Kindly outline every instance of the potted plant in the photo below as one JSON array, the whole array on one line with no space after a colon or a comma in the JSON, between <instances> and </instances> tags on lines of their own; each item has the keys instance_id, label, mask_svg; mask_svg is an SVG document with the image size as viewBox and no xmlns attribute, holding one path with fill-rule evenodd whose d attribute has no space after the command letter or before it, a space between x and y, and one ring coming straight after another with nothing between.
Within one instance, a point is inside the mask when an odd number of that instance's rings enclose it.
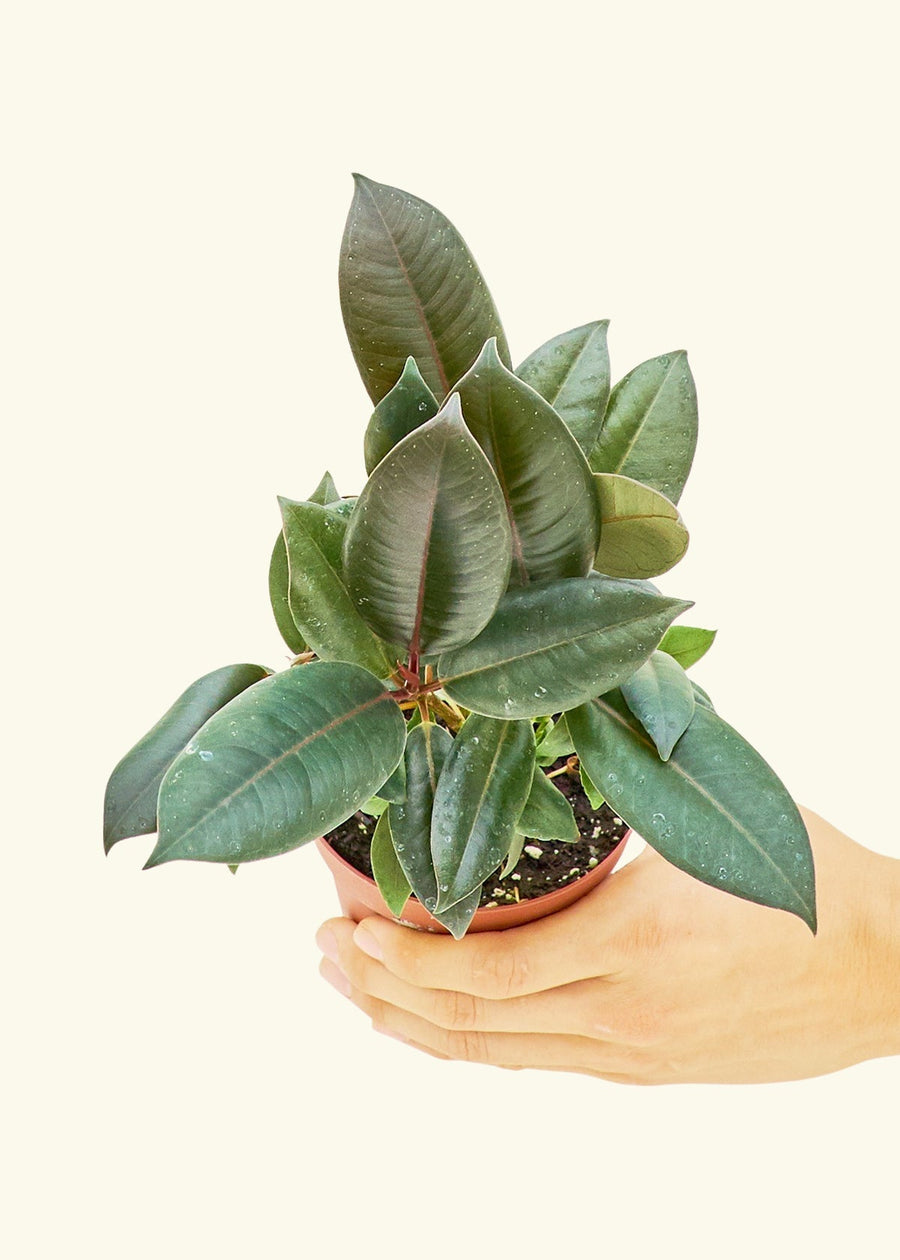
<instances>
[{"instance_id":1,"label":"potted plant","mask_svg":"<svg viewBox=\"0 0 900 1260\"><path fill-rule=\"evenodd\" d=\"M633 827L668 860L705 883L799 916L815 931L814 869L804 822L782 783L685 672L712 644L713 632L672 623L691 603L662 594L651 580L678 563L689 539L677 506L692 461L697 433L696 392L684 351L642 362L611 389L604 320L554 336L513 369L506 337L482 275L457 230L436 208L404 192L358 176L340 257L340 298L350 346L374 407L364 435L367 481L357 497L341 497L328 473L307 500L280 499L282 525L270 561L269 586L275 619L295 659L280 673L247 664L225 667L195 682L113 772L106 795L105 842L159 830L148 868L176 859L238 864L274 856L316 839L337 872L336 835L354 833L389 912L464 934L499 879L511 880L523 851L539 864L550 850L588 838L602 815ZM605 852L593 859L592 880L609 868ZM584 887L574 862L567 897Z\"/></svg>"}]
</instances>

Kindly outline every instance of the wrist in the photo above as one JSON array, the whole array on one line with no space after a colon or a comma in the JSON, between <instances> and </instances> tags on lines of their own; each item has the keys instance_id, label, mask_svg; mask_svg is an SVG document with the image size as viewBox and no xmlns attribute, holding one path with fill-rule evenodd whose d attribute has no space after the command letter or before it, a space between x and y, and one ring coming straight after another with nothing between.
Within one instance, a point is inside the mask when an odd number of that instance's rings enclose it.
<instances>
[{"instance_id":1,"label":"wrist","mask_svg":"<svg viewBox=\"0 0 900 1260\"><path fill-rule=\"evenodd\" d=\"M863 980L868 991L866 1005L870 1013L871 1044L869 1057L900 1055L900 860L868 852L868 876L858 904L857 937L865 962Z\"/></svg>"}]
</instances>

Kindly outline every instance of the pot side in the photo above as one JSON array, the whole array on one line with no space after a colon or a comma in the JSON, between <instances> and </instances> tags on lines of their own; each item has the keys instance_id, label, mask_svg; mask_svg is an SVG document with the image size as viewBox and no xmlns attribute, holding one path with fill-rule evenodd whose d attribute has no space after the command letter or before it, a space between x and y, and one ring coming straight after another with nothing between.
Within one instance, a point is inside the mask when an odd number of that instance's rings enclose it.
<instances>
[{"instance_id":1,"label":"pot side","mask_svg":"<svg viewBox=\"0 0 900 1260\"><path fill-rule=\"evenodd\" d=\"M344 859L321 837L315 842L334 879L342 913L357 922L367 916L374 914L421 929L447 934L448 930L428 913L417 899L410 896L399 919L388 908L375 882ZM498 930L516 927L539 919L571 905L602 882L613 869L623 852L631 833L630 828L614 849L594 868L573 882L541 896L495 907L483 907L477 910L467 932Z\"/></svg>"}]
</instances>

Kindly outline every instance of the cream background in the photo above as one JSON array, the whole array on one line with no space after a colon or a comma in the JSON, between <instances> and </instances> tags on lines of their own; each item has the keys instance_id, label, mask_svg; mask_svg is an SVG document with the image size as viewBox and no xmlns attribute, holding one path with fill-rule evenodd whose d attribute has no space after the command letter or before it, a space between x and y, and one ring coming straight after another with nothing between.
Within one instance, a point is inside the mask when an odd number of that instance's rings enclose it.
<instances>
[{"instance_id":1,"label":"cream background","mask_svg":"<svg viewBox=\"0 0 900 1260\"><path fill-rule=\"evenodd\" d=\"M670 1254L684 1248L697 1257L895 1255L897 1061L880 1060L824 1079L771 1087L624 1089L580 1078L438 1063L371 1034L366 1020L318 980L312 934L337 905L323 865L308 851L230 874L184 863L141 874L149 839L101 855L100 804L108 769L192 678L230 660L285 664L264 589L278 494L306 495L328 465L346 494L360 488L367 403L343 335L336 286L337 253L355 169L434 201L459 225L489 279L517 361L549 335L608 315L615 378L651 354L686 346L699 387L702 441L682 507L695 542L663 589L696 599L692 620L721 631L696 677L802 799L868 846L900 857L896 801L897 222L895 45L891 5L556 3L550 6L373 4L31 3L7 8L2 35L4 481L7 586L5 716L3 1143L3 1248L9 1257L281 1257L386 1253L392 1243L435 1257L485 1254L490 1240L512 1234L518 1255ZM545 1187L558 1225L537 1202Z\"/></svg>"}]
</instances>

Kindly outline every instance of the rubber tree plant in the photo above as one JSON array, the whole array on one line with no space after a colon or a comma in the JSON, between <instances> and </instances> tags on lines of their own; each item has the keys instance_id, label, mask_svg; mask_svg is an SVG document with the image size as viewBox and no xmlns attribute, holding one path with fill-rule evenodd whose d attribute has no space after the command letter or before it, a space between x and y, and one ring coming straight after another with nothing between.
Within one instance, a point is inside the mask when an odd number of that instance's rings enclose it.
<instances>
[{"instance_id":1,"label":"rubber tree plant","mask_svg":"<svg viewBox=\"0 0 900 1260\"><path fill-rule=\"evenodd\" d=\"M639 364L611 389L605 319L566 331L543 344L514 368L500 318L479 269L458 231L435 207L405 192L358 176L340 254L340 299L351 350L373 405L363 444L368 479L357 497L341 497L328 473L307 500L280 499L282 526L270 560L269 587L276 622L295 659L279 673L246 663L222 668L196 681L115 769L106 791L105 844L159 830L148 868L180 858L237 865L283 853L326 834L362 807L379 817L372 841L373 873L395 914L411 892L458 938L467 930L487 877L512 867L526 837L576 839L572 808L545 771L560 756L572 757L595 807L603 799L668 860L698 879L744 898L799 915L815 932L814 870L803 820L785 788L759 754L723 719L686 671L710 647L712 631L671 624L691 603L662 594L651 581L683 556L689 539L677 505L692 462L697 433L696 391L685 352L677 350Z\"/></svg>"}]
</instances>

